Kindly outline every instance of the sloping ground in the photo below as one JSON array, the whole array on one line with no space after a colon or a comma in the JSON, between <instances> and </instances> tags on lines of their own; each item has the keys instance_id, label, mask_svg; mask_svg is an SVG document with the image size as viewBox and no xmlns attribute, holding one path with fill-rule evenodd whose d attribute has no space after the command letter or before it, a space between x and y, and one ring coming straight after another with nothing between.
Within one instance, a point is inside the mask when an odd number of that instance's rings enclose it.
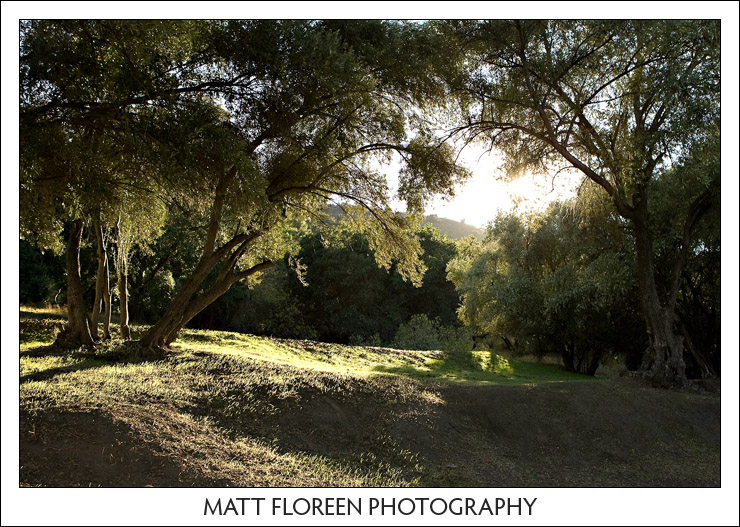
<instances>
[{"instance_id":1,"label":"sloping ground","mask_svg":"<svg viewBox=\"0 0 740 527\"><path fill-rule=\"evenodd\" d=\"M442 382L363 372L332 361L353 349L303 342L297 366L286 359L298 350L299 342L276 341L281 360L268 350L271 341L219 335L220 349L202 335L193 335L177 352L160 360L126 358L126 349L114 345L95 354L65 354L49 348L31 347L21 353L20 482L32 486L486 486L720 486L720 395L658 390L631 379L513 384ZM375 364L373 353L383 355L387 365L433 363L436 354L356 348L355 352ZM306 367L314 353L324 357L318 368Z\"/></svg>"},{"instance_id":2,"label":"sloping ground","mask_svg":"<svg viewBox=\"0 0 740 527\"><path fill-rule=\"evenodd\" d=\"M282 450L311 452L341 460L359 447L371 455L407 468L406 481L417 477L422 486L678 486L719 486L720 430L718 398L658 391L630 380L593 383L556 383L528 386L462 386L458 384L436 384L426 397L392 407L370 396L356 397L327 394L303 394L304 405L285 408L264 430Z\"/></svg>"}]
</instances>

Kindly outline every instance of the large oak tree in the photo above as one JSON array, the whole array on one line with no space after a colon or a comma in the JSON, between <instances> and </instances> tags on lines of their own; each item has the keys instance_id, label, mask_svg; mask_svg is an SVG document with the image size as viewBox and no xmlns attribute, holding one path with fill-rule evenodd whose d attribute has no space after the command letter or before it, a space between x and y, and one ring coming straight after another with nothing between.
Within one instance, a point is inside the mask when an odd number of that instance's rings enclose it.
<instances>
[{"instance_id":1,"label":"large oak tree","mask_svg":"<svg viewBox=\"0 0 740 527\"><path fill-rule=\"evenodd\" d=\"M36 22L22 28L21 71L21 140L41 147L28 150L21 177L28 196L44 196L50 220L38 230L52 232L62 218L78 222L95 208L77 206L81 203L102 201L104 208L115 210L115 193L92 194L89 187L126 189L128 199L146 199L154 195L189 218L202 242L200 256L161 319L141 338L144 346L160 349L170 344L188 321L237 282L266 268L286 249L282 226L292 215L317 216L330 199L342 203L368 235L380 264L388 267L393 260L412 281L420 276L419 246L408 227L422 209L428 194L447 191L467 173L455 164L451 148L434 137L433 124L418 111L425 105L445 103L443 86L426 73L433 67L447 64L444 53L429 54L438 36L421 25L390 22L244 21ZM410 205L405 217L391 212L388 187L379 167L392 153L399 154L403 165L399 195ZM42 143L34 143L34 130L57 130L64 155L77 161L61 172L55 165L59 158ZM76 206L63 216L54 213L61 199ZM71 344L90 342L81 329L68 339ZM116 148L94 149L90 137ZM55 162L33 169L43 155ZM91 153L92 157L76 153L67 143ZM60 180L58 188L43 185L48 180ZM78 251L70 237L69 252ZM73 256L69 268L80 266ZM69 272L71 283L79 273Z\"/></svg>"},{"instance_id":2,"label":"large oak tree","mask_svg":"<svg viewBox=\"0 0 740 527\"><path fill-rule=\"evenodd\" d=\"M543 172L564 169L578 173L600 187L634 231L641 304L651 345L644 355L643 370L659 385L682 385L686 383L683 340L675 325L676 303L683 266L695 247L694 230L712 203L717 201L720 171L709 174L677 219L682 233L673 245L672 269L667 280L661 282L656 267L653 226L649 203L656 178L681 175L666 170L719 130L720 24L716 21L528 21L459 22L443 26L465 57L467 74L453 80L464 104L464 123L455 130L469 141L482 140L505 153L505 167L512 175L527 170Z\"/></svg>"}]
</instances>

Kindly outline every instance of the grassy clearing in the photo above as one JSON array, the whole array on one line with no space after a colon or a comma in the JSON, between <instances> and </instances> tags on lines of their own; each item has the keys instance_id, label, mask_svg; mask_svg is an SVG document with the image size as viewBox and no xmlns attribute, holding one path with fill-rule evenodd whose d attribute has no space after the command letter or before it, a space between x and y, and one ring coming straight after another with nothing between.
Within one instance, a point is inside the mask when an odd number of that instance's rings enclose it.
<instances>
[{"instance_id":1,"label":"grassy clearing","mask_svg":"<svg viewBox=\"0 0 740 527\"><path fill-rule=\"evenodd\" d=\"M31 428L51 415L70 415L72 420L79 420L81 415L97 415L127 426L127 431L157 451L157 455L179 460L178 474L187 474L189 470L200 475L196 483L281 486L290 485L327 486L402 486L414 483L415 457L391 444L385 436L373 437L363 451L330 456L280 449L280 427L264 423L324 395L346 399L373 400L386 409L409 403L435 404L434 395L415 383L398 382L384 375L372 380L366 374L379 364L392 365L425 361L426 354L393 350L368 349L352 354L352 348L305 341L281 341L232 333L187 331L171 355L155 360L127 353L126 345L118 340L100 344L95 351L81 349L69 352L49 348L63 323L55 318L41 318L36 314L21 319L20 396L21 411ZM33 475L46 472L41 463L30 461L25 463L25 472L31 479L25 483L34 484ZM186 478L166 484L196 484Z\"/></svg>"},{"instance_id":2,"label":"grassy clearing","mask_svg":"<svg viewBox=\"0 0 740 527\"><path fill-rule=\"evenodd\" d=\"M593 377L568 372L556 364L516 360L503 355L487 351L447 352L435 350L416 351L377 347L350 346L302 340L277 339L225 332L187 330L174 347L183 351L204 351L219 354L242 356L319 371L359 375L378 374L392 374L420 380L472 384L534 384L583 380L594 380Z\"/></svg>"},{"instance_id":3,"label":"grassy clearing","mask_svg":"<svg viewBox=\"0 0 740 527\"><path fill-rule=\"evenodd\" d=\"M553 364L529 362L507 358L503 355L486 351L472 351L461 353L441 353L436 357L430 358L422 364L405 364L390 367L383 365L375 366L374 371L397 374L413 378L454 383L473 384L506 385L538 384L556 382L595 380L589 376L568 372L558 365Z\"/></svg>"},{"instance_id":4,"label":"grassy clearing","mask_svg":"<svg viewBox=\"0 0 740 527\"><path fill-rule=\"evenodd\" d=\"M198 330L185 330L173 347L182 352L202 352L250 358L319 371L362 375L373 374L392 374L418 379L445 382L483 384L525 384L582 380L593 380L592 377L568 372L556 364L517 360L487 351L456 352L399 350L390 348L351 346L303 340L277 339L230 332ZM27 307L21 310L21 350L52 344L56 334L62 327L63 321L56 318L40 318L43 310L34 310L32 319L26 319ZM136 338L143 328L134 326L131 335ZM118 328L114 325L112 331L115 337Z\"/></svg>"},{"instance_id":5,"label":"grassy clearing","mask_svg":"<svg viewBox=\"0 0 740 527\"><path fill-rule=\"evenodd\" d=\"M36 312L20 318L21 484L35 486L498 486L528 486L711 485L718 481L719 449L711 418L719 402L689 394L672 394L606 382L571 382L594 379L565 372L559 365L512 360L496 353L480 352L449 354L439 351L412 351L266 338L225 332L186 331L167 356L153 358L116 339L89 350L60 351L50 347L63 320ZM675 416L687 412L694 421L676 424ZM692 461L666 470L678 458ZM645 413L656 416L646 423L638 419ZM134 337L144 328L133 327Z\"/></svg>"}]
</instances>

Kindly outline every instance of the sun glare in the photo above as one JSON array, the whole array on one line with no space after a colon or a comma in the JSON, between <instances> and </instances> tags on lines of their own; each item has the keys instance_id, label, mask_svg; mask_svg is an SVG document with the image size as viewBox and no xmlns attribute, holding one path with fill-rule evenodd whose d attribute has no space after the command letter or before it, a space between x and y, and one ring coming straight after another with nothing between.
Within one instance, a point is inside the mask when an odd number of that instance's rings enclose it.
<instances>
[{"instance_id":1,"label":"sun glare","mask_svg":"<svg viewBox=\"0 0 740 527\"><path fill-rule=\"evenodd\" d=\"M457 187L452 198L436 198L427 207L424 213L463 222L470 225L483 228L501 212L512 211L543 211L551 201L573 197L581 179L577 174L563 173L554 178L550 175L536 175L528 174L512 181L506 181L500 169L500 160L495 153L489 153L478 147L470 146L463 151L460 160L474 173L470 179ZM391 171L387 171L390 189L397 188L397 176ZM396 206L402 211L405 205L401 202L395 202Z\"/></svg>"}]
</instances>

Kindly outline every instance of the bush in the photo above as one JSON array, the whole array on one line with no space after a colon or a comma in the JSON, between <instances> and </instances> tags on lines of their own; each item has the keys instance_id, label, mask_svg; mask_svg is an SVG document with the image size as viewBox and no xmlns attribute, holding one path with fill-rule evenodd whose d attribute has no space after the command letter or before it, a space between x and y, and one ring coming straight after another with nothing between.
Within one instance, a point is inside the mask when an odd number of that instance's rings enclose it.
<instances>
[{"instance_id":1,"label":"bush","mask_svg":"<svg viewBox=\"0 0 740 527\"><path fill-rule=\"evenodd\" d=\"M440 348L445 351L454 352L467 352L473 350L474 344L471 331L468 327L460 326L444 326L439 328L439 338Z\"/></svg>"},{"instance_id":2,"label":"bush","mask_svg":"<svg viewBox=\"0 0 740 527\"><path fill-rule=\"evenodd\" d=\"M417 350L439 349L439 334L435 322L431 320L424 314L418 314L412 316L409 322L400 325L396 333L393 343L394 347L402 349Z\"/></svg>"},{"instance_id":3,"label":"bush","mask_svg":"<svg viewBox=\"0 0 740 527\"><path fill-rule=\"evenodd\" d=\"M441 326L438 319L430 320L426 314L416 314L406 323L400 325L393 342L393 346L400 349L421 350L440 350L452 352L473 350L473 343L472 334L468 328L459 326Z\"/></svg>"}]
</instances>

